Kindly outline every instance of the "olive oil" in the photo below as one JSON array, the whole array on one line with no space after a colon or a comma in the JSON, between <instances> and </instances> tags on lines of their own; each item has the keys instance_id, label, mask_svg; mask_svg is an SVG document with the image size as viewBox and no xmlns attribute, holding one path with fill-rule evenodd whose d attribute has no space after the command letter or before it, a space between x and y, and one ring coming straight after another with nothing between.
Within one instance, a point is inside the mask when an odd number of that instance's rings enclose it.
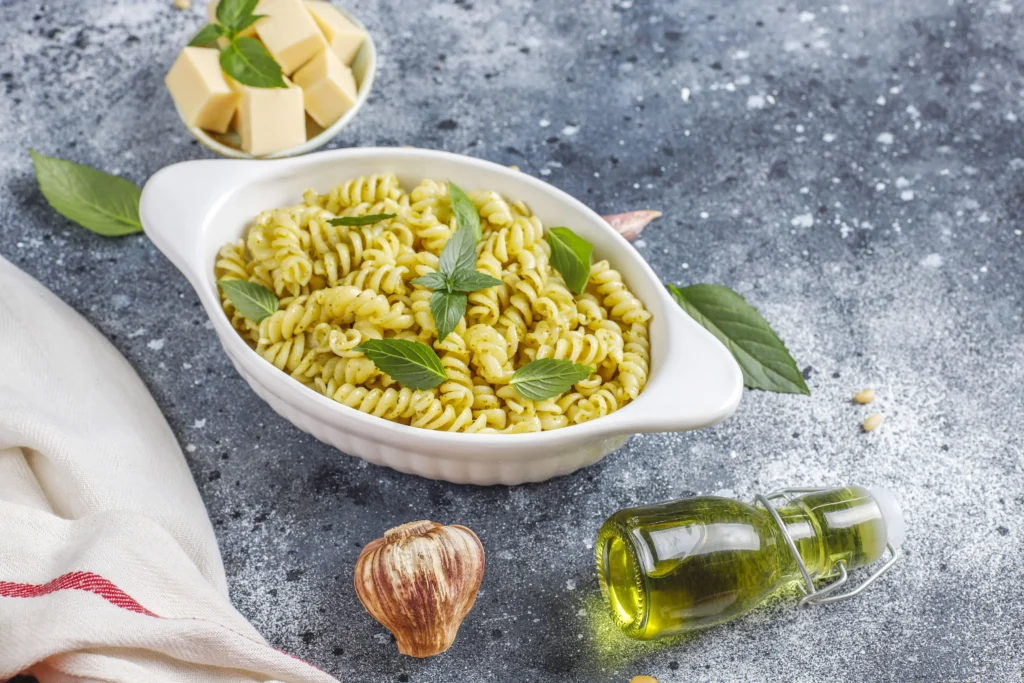
<instances>
[{"instance_id":1,"label":"olive oil","mask_svg":"<svg viewBox=\"0 0 1024 683\"><path fill-rule=\"evenodd\" d=\"M778 524L766 509L722 497L699 497L616 511L601 527L596 546L597 569L602 594L616 624L630 637L650 639L715 625L745 614L773 591L803 579L800 569ZM870 564L881 557L892 534L902 535L902 515L888 491L881 497L862 487L854 486L809 493L775 507L811 577L827 576L841 559L848 570Z\"/></svg>"}]
</instances>

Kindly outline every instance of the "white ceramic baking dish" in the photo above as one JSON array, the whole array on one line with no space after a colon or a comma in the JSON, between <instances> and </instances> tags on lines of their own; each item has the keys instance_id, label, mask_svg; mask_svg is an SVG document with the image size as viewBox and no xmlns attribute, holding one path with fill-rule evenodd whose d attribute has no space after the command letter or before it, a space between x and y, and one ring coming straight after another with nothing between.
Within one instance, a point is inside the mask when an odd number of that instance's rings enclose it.
<instances>
[{"instance_id":1,"label":"white ceramic baking dish","mask_svg":"<svg viewBox=\"0 0 1024 683\"><path fill-rule=\"evenodd\" d=\"M741 397L743 375L724 345L691 319L676 305L646 261L596 213L565 193L529 175L490 162L443 152L401 148L365 148L332 151L277 161L204 160L179 163L157 172L144 187L140 210L144 231L193 285L231 362L248 383L275 411L301 429L348 454L407 473L459 483L510 484L541 481L586 467L618 448L634 433L691 430L715 424L733 413ZM298 203L307 187L322 190L356 175L394 171L408 189L425 177L449 179L468 190L486 188L527 203L547 226L568 226L594 244L595 258L607 258L652 313L650 377L638 399L608 416L587 423L547 432L513 435L456 434L415 428L379 419L339 404L301 384L260 357L235 332L221 308L214 273L214 260L221 245L242 235L248 223L260 210Z\"/></svg>"}]
</instances>

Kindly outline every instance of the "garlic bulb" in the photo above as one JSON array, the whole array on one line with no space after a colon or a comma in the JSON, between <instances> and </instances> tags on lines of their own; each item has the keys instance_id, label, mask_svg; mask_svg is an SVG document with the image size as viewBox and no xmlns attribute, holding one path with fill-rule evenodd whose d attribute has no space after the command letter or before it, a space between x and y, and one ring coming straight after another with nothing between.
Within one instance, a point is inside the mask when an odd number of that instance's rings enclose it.
<instances>
[{"instance_id":1,"label":"garlic bulb","mask_svg":"<svg viewBox=\"0 0 1024 683\"><path fill-rule=\"evenodd\" d=\"M370 614L395 636L400 653L415 657L428 657L441 653L452 644L462 621L474 604L484 573L484 549L478 537L469 529L460 525L445 526L429 521L415 521L388 530L382 539L375 539L363 549L356 563L354 581L357 597Z\"/></svg>"},{"instance_id":2,"label":"garlic bulb","mask_svg":"<svg viewBox=\"0 0 1024 683\"><path fill-rule=\"evenodd\" d=\"M629 212L604 216L603 218L618 232L628 241L633 241L648 223L662 215L661 211L651 210L638 210Z\"/></svg>"}]
</instances>

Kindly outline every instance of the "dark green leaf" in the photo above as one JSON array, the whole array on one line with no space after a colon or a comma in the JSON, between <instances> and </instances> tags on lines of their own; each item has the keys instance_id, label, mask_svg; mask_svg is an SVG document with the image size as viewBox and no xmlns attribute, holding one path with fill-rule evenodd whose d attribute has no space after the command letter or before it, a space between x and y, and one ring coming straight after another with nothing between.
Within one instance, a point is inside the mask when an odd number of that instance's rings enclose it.
<instances>
[{"instance_id":1,"label":"dark green leaf","mask_svg":"<svg viewBox=\"0 0 1024 683\"><path fill-rule=\"evenodd\" d=\"M480 271L472 270L461 270L454 273L449 279L449 287L451 291L467 293L502 285L504 282Z\"/></svg>"},{"instance_id":2,"label":"dark green leaf","mask_svg":"<svg viewBox=\"0 0 1024 683\"><path fill-rule=\"evenodd\" d=\"M240 22L236 30L238 32L243 31L250 26L260 19L264 18L266 15L255 14L251 14Z\"/></svg>"},{"instance_id":3,"label":"dark green leaf","mask_svg":"<svg viewBox=\"0 0 1024 683\"><path fill-rule=\"evenodd\" d=\"M434 290L430 302L430 307L438 334L438 341L443 341L458 325L465 313L468 299L466 294L458 292L449 292L442 290Z\"/></svg>"},{"instance_id":4,"label":"dark green leaf","mask_svg":"<svg viewBox=\"0 0 1024 683\"><path fill-rule=\"evenodd\" d=\"M372 215L349 217L341 217L333 218L328 221L331 225L342 226L361 226L373 224L380 221L394 218L397 214L372 214Z\"/></svg>"},{"instance_id":5,"label":"dark green leaf","mask_svg":"<svg viewBox=\"0 0 1024 683\"><path fill-rule=\"evenodd\" d=\"M680 288L670 284L668 288L675 300L689 315L726 345L741 367L746 387L782 393L810 393L800 372L785 346L764 318L737 293L727 287L711 284L701 284Z\"/></svg>"},{"instance_id":6,"label":"dark green leaf","mask_svg":"<svg viewBox=\"0 0 1024 683\"><path fill-rule=\"evenodd\" d=\"M465 192L455 184L449 181L449 197L451 208L456 218L458 228L469 227L477 242L482 238L482 230L478 211L475 205Z\"/></svg>"},{"instance_id":7,"label":"dark green leaf","mask_svg":"<svg viewBox=\"0 0 1024 683\"><path fill-rule=\"evenodd\" d=\"M447 278L440 273L432 272L411 280L412 284L431 290L447 290Z\"/></svg>"},{"instance_id":8,"label":"dark green leaf","mask_svg":"<svg viewBox=\"0 0 1024 683\"><path fill-rule=\"evenodd\" d=\"M244 28L243 24L254 12L259 0L220 0L216 9L216 16L217 22L230 31L236 32Z\"/></svg>"},{"instance_id":9,"label":"dark green leaf","mask_svg":"<svg viewBox=\"0 0 1024 683\"><path fill-rule=\"evenodd\" d=\"M424 390L436 387L447 379L447 375L437 355L431 347L417 341L398 339L384 339L382 340L369 340L356 347L355 351L361 352L374 363L376 367L404 386L416 390Z\"/></svg>"},{"instance_id":10,"label":"dark green leaf","mask_svg":"<svg viewBox=\"0 0 1024 683\"><path fill-rule=\"evenodd\" d=\"M535 360L518 369L514 374L510 382L523 397L530 399L540 401L565 393L576 383L588 378L595 371L593 367L565 360L547 358Z\"/></svg>"},{"instance_id":11,"label":"dark green leaf","mask_svg":"<svg viewBox=\"0 0 1024 683\"><path fill-rule=\"evenodd\" d=\"M213 44L223 35L223 31L222 27L216 24L207 24L195 35L189 43L189 46L195 46L204 47Z\"/></svg>"},{"instance_id":12,"label":"dark green leaf","mask_svg":"<svg viewBox=\"0 0 1024 683\"><path fill-rule=\"evenodd\" d=\"M283 79L281 68L262 44L253 38L245 37L237 37L220 54L220 64L224 72L242 84L262 88L284 88L288 86Z\"/></svg>"},{"instance_id":13,"label":"dark green leaf","mask_svg":"<svg viewBox=\"0 0 1024 683\"><path fill-rule=\"evenodd\" d=\"M560 273L568 288L576 294L581 294L586 287L589 277L592 255L592 245L567 228L561 227L556 227L548 230L547 238L551 249L551 265Z\"/></svg>"},{"instance_id":14,"label":"dark green leaf","mask_svg":"<svg viewBox=\"0 0 1024 683\"><path fill-rule=\"evenodd\" d=\"M445 245L439 258L438 271L444 275L449 277L460 271L469 270L475 270L477 257L476 246L477 241L471 230L466 230L459 228L449 239Z\"/></svg>"},{"instance_id":15,"label":"dark green leaf","mask_svg":"<svg viewBox=\"0 0 1024 683\"><path fill-rule=\"evenodd\" d=\"M260 284L236 279L229 280L219 280L218 284L239 313L253 322L259 322L277 312L279 303L276 294Z\"/></svg>"},{"instance_id":16,"label":"dark green leaf","mask_svg":"<svg viewBox=\"0 0 1024 683\"><path fill-rule=\"evenodd\" d=\"M105 236L119 236L142 231L138 210L141 192L135 184L125 179L104 173L95 169L71 162L42 155L29 149L35 169L36 177L43 195L55 210L70 220L92 231Z\"/></svg>"}]
</instances>

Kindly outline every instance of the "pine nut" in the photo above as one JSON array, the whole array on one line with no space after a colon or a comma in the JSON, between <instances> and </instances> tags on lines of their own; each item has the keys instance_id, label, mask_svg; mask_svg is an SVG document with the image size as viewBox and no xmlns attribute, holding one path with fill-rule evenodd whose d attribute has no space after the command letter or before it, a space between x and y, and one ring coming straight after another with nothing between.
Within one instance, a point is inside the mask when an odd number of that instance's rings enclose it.
<instances>
[{"instance_id":1,"label":"pine nut","mask_svg":"<svg viewBox=\"0 0 1024 683\"><path fill-rule=\"evenodd\" d=\"M854 395L853 399L856 403L861 404L867 404L872 402L875 398L873 390L869 388L861 391Z\"/></svg>"},{"instance_id":2,"label":"pine nut","mask_svg":"<svg viewBox=\"0 0 1024 683\"><path fill-rule=\"evenodd\" d=\"M173 0L173 5L176 9L183 10L187 10L191 8L191 0Z\"/></svg>"},{"instance_id":3,"label":"pine nut","mask_svg":"<svg viewBox=\"0 0 1024 683\"><path fill-rule=\"evenodd\" d=\"M862 427L865 432L871 432L878 428L882 423L884 419L883 415L879 413L876 413L869 416L863 423Z\"/></svg>"},{"instance_id":4,"label":"pine nut","mask_svg":"<svg viewBox=\"0 0 1024 683\"><path fill-rule=\"evenodd\" d=\"M645 675L639 675L633 677L629 683L658 683L658 681L653 677Z\"/></svg>"}]
</instances>

